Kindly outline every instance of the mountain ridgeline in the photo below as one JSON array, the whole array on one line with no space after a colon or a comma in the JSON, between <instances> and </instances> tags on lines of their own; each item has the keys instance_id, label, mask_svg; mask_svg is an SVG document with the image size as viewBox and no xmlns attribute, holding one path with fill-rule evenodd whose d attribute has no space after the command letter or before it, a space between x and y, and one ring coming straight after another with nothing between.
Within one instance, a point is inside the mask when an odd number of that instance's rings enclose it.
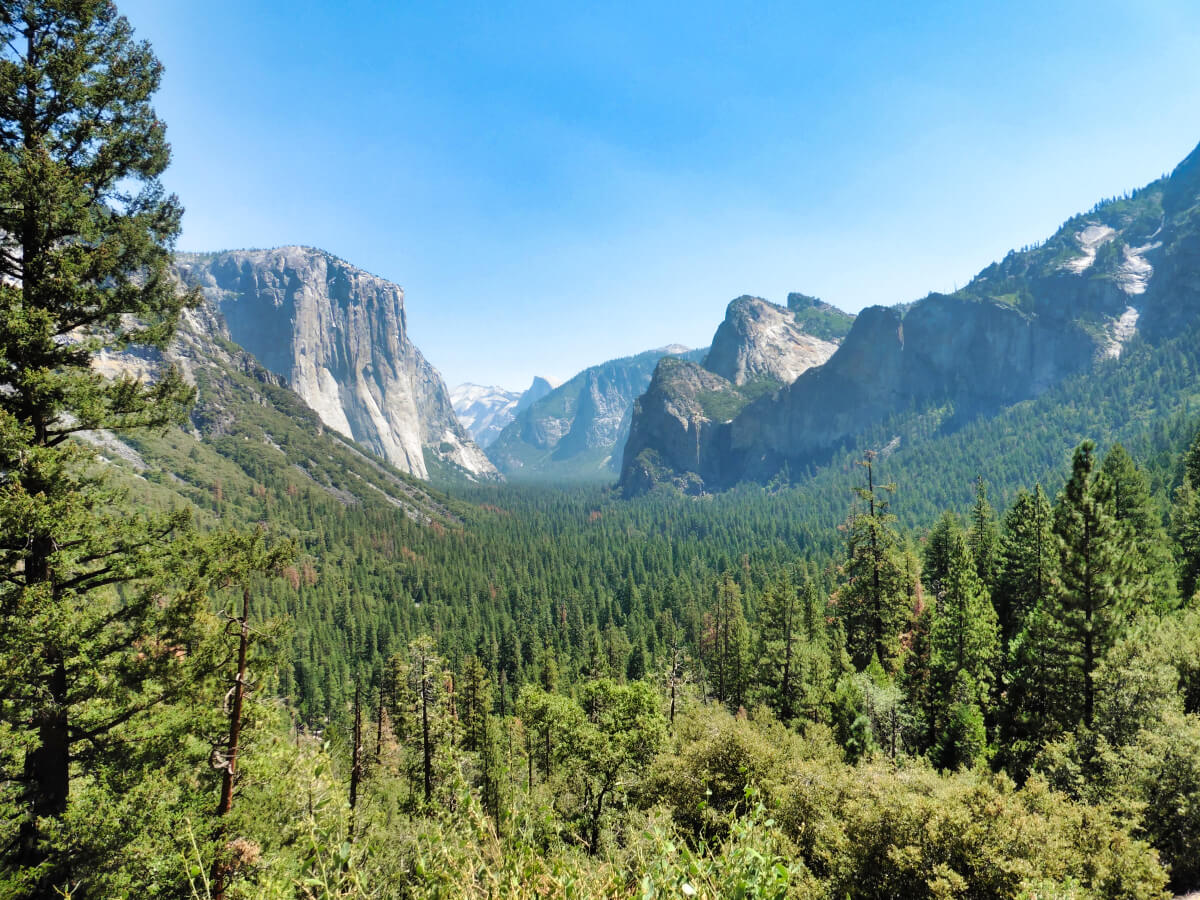
<instances>
[{"instance_id":1,"label":"mountain ridgeline","mask_svg":"<svg viewBox=\"0 0 1200 900\"><path fill-rule=\"evenodd\" d=\"M547 481L611 481L617 473L628 434L634 400L647 389L656 365L664 358L699 359L705 352L674 345L589 367L555 389L518 410L515 417L486 449L489 457L501 473L509 479Z\"/></svg>"},{"instance_id":2,"label":"mountain ridgeline","mask_svg":"<svg viewBox=\"0 0 1200 900\"><path fill-rule=\"evenodd\" d=\"M961 290L949 295L934 293L908 306L871 307L859 313L835 352L776 391L747 392L724 356L711 354L703 368L664 361L636 406L619 482L626 497L669 484L688 493L725 489L741 481L768 481L783 472L806 471L871 438L891 446L899 436L946 434L1041 394L1072 376L1119 364L1131 341L1157 346L1196 323L1200 300L1200 147L1166 177L1068 220L1048 241L989 265ZM845 322L799 294L788 302L810 335ZM729 317L717 333L729 330Z\"/></svg>"},{"instance_id":3,"label":"mountain ridgeline","mask_svg":"<svg viewBox=\"0 0 1200 900\"><path fill-rule=\"evenodd\" d=\"M451 396L455 412L462 424L481 448L485 448L493 442L517 414L552 391L556 385L541 376L535 376L529 388L525 392L511 391L495 386L487 386L465 383L452 389Z\"/></svg>"},{"instance_id":4,"label":"mountain ridgeline","mask_svg":"<svg viewBox=\"0 0 1200 900\"><path fill-rule=\"evenodd\" d=\"M408 337L402 288L317 249L303 247L284 247L270 250L246 250L204 254L181 253L176 256L176 272L184 284L198 287L227 324L230 336L272 372L282 377L329 428L355 441L403 471L424 479L440 472L457 473L472 478L496 477L495 469L456 418L445 382Z\"/></svg>"}]
</instances>

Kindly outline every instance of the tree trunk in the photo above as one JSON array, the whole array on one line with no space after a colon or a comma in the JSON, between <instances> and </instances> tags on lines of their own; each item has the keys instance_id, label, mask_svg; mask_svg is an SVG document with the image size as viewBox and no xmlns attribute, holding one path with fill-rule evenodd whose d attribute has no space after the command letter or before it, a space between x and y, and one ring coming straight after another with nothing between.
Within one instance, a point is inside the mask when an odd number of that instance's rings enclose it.
<instances>
[{"instance_id":1,"label":"tree trunk","mask_svg":"<svg viewBox=\"0 0 1200 900\"><path fill-rule=\"evenodd\" d=\"M376 727L376 741L374 757L374 762L377 767L381 762L384 731L385 689L385 680L382 676L380 682Z\"/></svg>"},{"instance_id":2,"label":"tree trunk","mask_svg":"<svg viewBox=\"0 0 1200 900\"><path fill-rule=\"evenodd\" d=\"M363 773L362 768L362 728L361 705L361 689L356 682L354 706L354 717L352 759L352 764L349 791L349 804L352 816L351 837L353 839L353 814L356 807Z\"/></svg>"},{"instance_id":3,"label":"tree trunk","mask_svg":"<svg viewBox=\"0 0 1200 900\"><path fill-rule=\"evenodd\" d=\"M429 677L427 671L428 658L422 653L420 664L421 668L422 737L423 749L423 763L424 793L426 804L432 803L432 750L429 717Z\"/></svg>"},{"instance_id":4,"label":"tree trunk","mask_svg":"<svg viewBox=\"0 0 1200 900\"><path fill-rule=\"evenodd\" d=\"M231 811L233 803L233 792L239 746L246 677L249 630L248 626L250 591L246 586L243 592L243 608L241 618L237 670L230 713L229 737L223 766L222 789L216 813L218 817L223 817ZM213 864L213 900L224 900L227 866L224 857L224 847L220 846ZM223 842L224 830L223 824L218 831L218 840Z\"/></svg>"},{"instance_id":5,"label":"tree trunk","mask_svg":"<svg viewBox=\"0 0 1200 900\"><path fill-rule=\"evenodd\" d=\"M791 691L791 677L794 629L793 624L793 597L789 596L788 604L786 609L784 626L785 630L785 656L780 689L781 699L780 707L782 718L785 723L792 719L793 709Z\"/></svg>"}]
</instances>

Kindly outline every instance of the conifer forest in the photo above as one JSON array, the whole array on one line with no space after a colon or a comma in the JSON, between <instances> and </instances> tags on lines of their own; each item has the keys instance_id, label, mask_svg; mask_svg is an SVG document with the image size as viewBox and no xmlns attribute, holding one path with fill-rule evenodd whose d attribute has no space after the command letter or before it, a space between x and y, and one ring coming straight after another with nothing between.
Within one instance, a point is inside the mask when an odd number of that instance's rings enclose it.
<instances>
[{"instance_id":1,"label":"conifer forest","mask_svg":"<svg viewBox=\"0 0 1200 900\"><path fill-rule=\"evenodd\" d=\"M1200 889L1200 316L1155 339L1133 336L1118 354L1018 402L976 414L916 405L809 460L718 491L689 492L664 484L631 498L608 482L467 478L426 446L427 480L327 427L309 405L209 320L207 295L175 268L184 203L162 185L172 152L154 104L164 69L110 0L0 0L0 898L637 898L964 898L1153 900Z\"/></svg>"}]
</instances>

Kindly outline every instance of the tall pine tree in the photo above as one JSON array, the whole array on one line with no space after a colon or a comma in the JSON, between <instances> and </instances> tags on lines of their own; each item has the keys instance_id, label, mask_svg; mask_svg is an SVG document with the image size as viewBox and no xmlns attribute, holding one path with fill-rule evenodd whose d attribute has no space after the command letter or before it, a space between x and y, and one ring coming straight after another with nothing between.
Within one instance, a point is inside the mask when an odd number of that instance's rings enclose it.
<instances>
[{"instance_id":1,"label":"tall pine tree","mask_svg":"<svg viewBox=\"0 0 1200 900\"><path fill-rule=\"evenodd\" d=\"M1081 702L1080 718L1089 729L1094 721L1095 690L1094 671L1096 666L1134 610L1140 587L1128 551L1131 531L1117 520L1111 480L1096 467L1093 443L1086 441L1075 451L1071 476L1054 511L1054 530L1059 540L1061 622L1070 637L1074 655L1073 667Z\"/></svg>"},{"instance_id":2,"label":"tall pine tree","mask_svg":"<svg viewBox=\"0 0 1200 900\"><path fill-rule=\"evenodd\" d=\"M836 607L845 631L847 647L857 668L864 670L873 658L888 670L892 668L898 649L898 637L911 612L899 537L895 528L895 516L888 511L889 503L879 492L890 495L895 489L894 485L875 486L874 454L868 451L861 464L865 470L866 486L856 489L858 504L844 527L847 535L847 557L842 569L843 583L836 596Z\"/></svg>"},{"instance_id":3,"label":"tall pine tree","mask_svg":"<svg viewBox=\"0 0 1200 900\"><path fill-rule=\"evenodd\" d=\"M97 772L156 706L189 687L188 667L199 657L170 649L196 646L203 596L198 584L181 590L181 575L197 557L177 551L186 516L131 516L118 491L106 482L88 445L71 438L80 431L162 427L183 421L194 394L173 368L149 383L128 377L105 379L91 367L99 349L166 345L184 303L167 272L183 209L158 181L170 157L163 124L150 104L162 67L108 0L0 2L0 523L0 707L4 726L20 736L21 759L0 761L4 781L19 785L23 819L13 859L46 872L30 893L53 897L70 861L48 843L46 824L66 813L76 775Z\"/></svg>"},{"instance_id":4,"label":"tall pine tree","mask_svg":"<svg viewBox=\"0 0 1200 900\"><path fill-rule=\"evenodd\" d=\"M1029 612L1047 600L1056 587L1058 567L1057 540L1053 531L1052 507L1040 485L1035 485L1033 492L1021 491L1005 516L1000 543L999 563L993 596L1002 642L1005 649L1022 627Z\"/></svg>"}]
</instances>

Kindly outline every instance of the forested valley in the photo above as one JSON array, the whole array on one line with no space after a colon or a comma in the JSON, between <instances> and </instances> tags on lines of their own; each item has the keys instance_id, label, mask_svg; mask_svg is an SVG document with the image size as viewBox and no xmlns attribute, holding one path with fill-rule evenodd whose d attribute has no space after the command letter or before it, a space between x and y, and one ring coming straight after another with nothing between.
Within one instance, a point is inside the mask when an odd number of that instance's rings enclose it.
<instances>
[{"instance_id":1,"label":"forested valley","mask_svg":"<svg viewBox=\"0 0 1200 900\"><path fill-rule=\"evenodd\" d=\"M627 501L611 486L536 487L444 480L434 489L323 430L318 416L231 341L186 331L204 303L169 274L183 209L158 181L171 153L151 105L162 67L108 0L0 3L0 622L0 897L339 898L1167 898L1200 888L1200 346L1194 325L1153 346L1134 337L1120 357L987 419L958 422L949 408L900 419L811 469L692 498L666 488ZM153 375L100 368L133 347Z\"/></svg>"}]
</instances>

